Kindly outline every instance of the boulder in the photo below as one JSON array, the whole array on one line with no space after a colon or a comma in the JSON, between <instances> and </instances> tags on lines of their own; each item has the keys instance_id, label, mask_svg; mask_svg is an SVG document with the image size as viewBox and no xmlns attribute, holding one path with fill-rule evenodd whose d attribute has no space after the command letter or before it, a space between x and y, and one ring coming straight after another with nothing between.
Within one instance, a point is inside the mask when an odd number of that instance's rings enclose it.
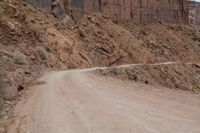
<instances>
[{"instance_id":1,"label":"boulder","mask_svg":"<svg viewBox=\"0 0 200 133\"><path fill-rule=\"evenodd\" d=\"M65 15L64 16L65 12L64 9L61 2L62 1L56 0L52 3L52 13L55 17L59 19L63 19Z\"/></svg>"}]
</instances>

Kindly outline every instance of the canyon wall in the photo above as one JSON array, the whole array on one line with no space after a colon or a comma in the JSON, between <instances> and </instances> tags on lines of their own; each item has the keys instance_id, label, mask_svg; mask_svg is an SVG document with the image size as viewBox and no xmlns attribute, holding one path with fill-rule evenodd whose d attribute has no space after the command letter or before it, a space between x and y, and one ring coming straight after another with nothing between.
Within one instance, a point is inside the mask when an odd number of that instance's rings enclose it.
<instances>
[{"instance_id":1,"label":"canyon wall","mask_svg":"<svg viewBox=\"0 0 200 133\"><path fill-rule=\"evenodd\" d=\"M48 12L51 12L51 8L52 0L24 0L28 2L35 7L42 9Z\"/></svg>"},{"instance_id":2,"label":"canyon wall","mask_svg":"<svg viewBox=\"0 0 200 133\"><path fill-rule=\"evenodd\" d=\"M74 20L79 21L83 15L92 13L96 12L100 12L110 17L116 22L123 22L121 23L132 21L136 23L140 23L144 24L149 23L160 20L163 21L170 23L187 23L188 19L187 18L188 15L187 6L186 0L62 0L60 1L56 0L52 2L59 3L61 3L62 6L59 6L59 8L64 8L68 15L72 17ZM46 0L41 1L37 0L26 0L33 4L33 2L36 6L39 5L40 9L43 5L45 10L53 7L48 3L52 1L50 0ZM47 1L46 5L38 4L41 3L45 3L45 1ZM54 9L55 11L55 6Z\"/></svg>"},{"instance_id":3,"label":"canyon wall","mask_svg":"<svg viewBox=\"0 0 200 133\"><path fill-rule=\"evenodd\" d=\"M114 21L118 22L122 22L133 21L137 23L150 23L154 21L161 20L166 22L173 23L187 22L187 9L186 0L67 0L68 4L66 5L66 9L70 9L70 14L76 19L74 20L79 20L84 14L98 11L111 17Z\"/></svg>"},{"instance_id":4,"label":"canyon wall","mask_svg":"<svg viewBox=\"0 0 200 133\"><path fill-rule=\"evenodd\" d=\"M196 25L200 25L200 2L190 1L187 2L189 13L188 12L189 15L188 16L189 20L189 24Z\"/></svg>"}]
</instances>

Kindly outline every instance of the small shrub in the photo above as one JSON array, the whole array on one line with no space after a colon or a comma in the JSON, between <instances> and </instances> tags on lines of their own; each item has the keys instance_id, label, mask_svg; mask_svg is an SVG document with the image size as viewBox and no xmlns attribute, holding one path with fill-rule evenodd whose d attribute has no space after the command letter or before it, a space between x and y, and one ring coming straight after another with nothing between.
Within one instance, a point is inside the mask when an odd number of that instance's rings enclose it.
<instances>
[{"instance_id":1,"label":"small shrub","mask_svg":"<svg viewBox=\"0 0 200 133\"><path fill-rule=\"evenodd\" d=\"M40 59L45 60L49 59L48 58L48 55L46 51L46 50L41 47L37 47L36 50L37 55Z\"/></svg>"},{"instance_id":2,"label":"small shrub","mask_svg":"<svg viewBox=\"0 0 200 133\"><path fill-rule=\"evenodd\" d=\"M21 53L14 53L13 55L13 59L15 62L16 63L21 65L25 65L29 63L28 62L25 55Z\"/></svg>"},{"instance_id":3,"label":"small shrub","mask_svg":"<svg viewBox=\"0 0 200 133\"><path fill-rule=\"evenodd\" d=\"M42 40L44 35L44 32L40 31L36 31L35 34L35 35L38 40Z\"/></svg>"}]
</instances>

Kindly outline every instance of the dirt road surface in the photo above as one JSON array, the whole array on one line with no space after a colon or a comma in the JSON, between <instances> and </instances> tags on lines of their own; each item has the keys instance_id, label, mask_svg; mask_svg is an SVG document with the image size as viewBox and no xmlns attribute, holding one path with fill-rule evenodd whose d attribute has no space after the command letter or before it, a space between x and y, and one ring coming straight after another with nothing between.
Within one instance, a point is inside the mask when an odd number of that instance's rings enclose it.
<instances>
[{"instance_id":1,"label":"dirt road surface","mask_svg":"<svg viewBox=\"0 0 200 133\"><path fill-rule=\"evenodd\" d=\"M8 129L8 133L200 133L200 95L178 90L172 90L157 86L158 87L120 80L98 76L96 74L85 69L85 70L64 71L47 73L37 84L29 89L29 94L19 102L14 109L14 119L15 119Z\"/></svg>"}]
</instances>

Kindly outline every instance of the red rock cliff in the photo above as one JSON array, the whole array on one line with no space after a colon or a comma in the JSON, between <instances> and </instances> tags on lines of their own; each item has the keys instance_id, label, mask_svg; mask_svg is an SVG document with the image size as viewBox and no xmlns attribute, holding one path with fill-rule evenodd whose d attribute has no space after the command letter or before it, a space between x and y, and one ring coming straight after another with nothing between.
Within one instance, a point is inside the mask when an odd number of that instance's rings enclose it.
<instances>
[{"instance_id":1,"label":"red rock cliff","mask_svg":"<svg viewBox=\"0 0 200 133\"><path fill-rule=\"evenodd\" d=\"M192 1L188 1L187 6L188 4L189 15L188 16L189 20L189 24L196 25L200 25L200 2Z\"/></svg>"},{"instance_id":2,"label":"red rock cliff","mask_svg":"<svg viewBox=\"0 0 200 133\"><path fill-rule=\"evenodd\" d=\"M106 15L110 16L114 21L119 22L123 22L132 21L138 23L150 23L157 20L160 20L171 23L187 23L187 7L186 0L62 0L62 2L61 2L67 13L77 21L85 14L90 13L97 12L101 12ZM52 6L48 4L52 0L47 0L43 0L43 4L46 1L47 5L43 6L47 9ZM26 0L32 3L36 3L37 5L41 6L39 0Z\"/></svg>"}]
</instances>

